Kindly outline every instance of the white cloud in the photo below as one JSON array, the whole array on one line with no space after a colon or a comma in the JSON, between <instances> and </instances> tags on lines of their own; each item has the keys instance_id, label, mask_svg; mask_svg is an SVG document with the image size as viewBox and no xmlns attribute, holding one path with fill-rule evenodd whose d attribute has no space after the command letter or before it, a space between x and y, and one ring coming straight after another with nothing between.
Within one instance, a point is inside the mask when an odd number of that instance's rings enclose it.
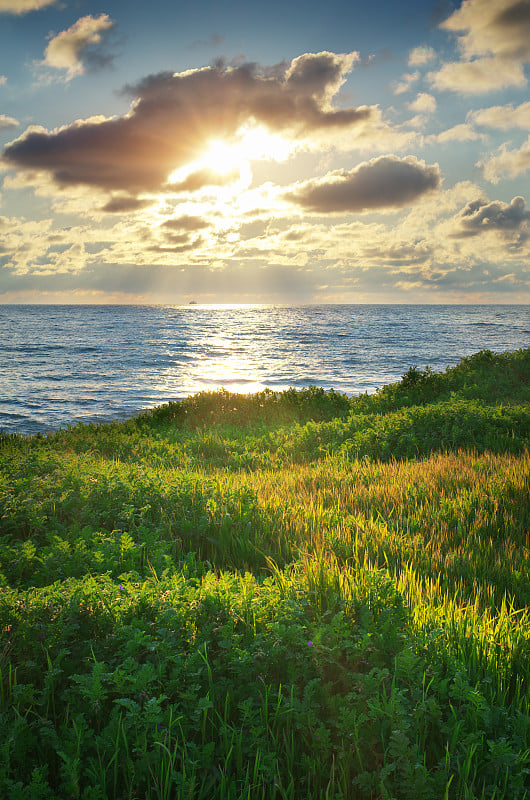
<instances>
[{"instance_id":1,"label":"white cloud","mask_svg":"<svg viewBox=\"0 0 530 800\"><path fill-rule=\"evenodd\" d=\"M421 113L432 113L436 110L437 106L436 100L433 95L420 91L414 101L408 103L408 109Z\"/></svg>"},{"instance_id":2,"label":"white cloud","mask_svg":"<svg viewBox=\"0 0 530 800\"><path fill-rule=\"evenodd\" d=\"M482 58L471 61L461 61L444 64L438 72L427 73L426 79L439 90L449 90L458 92L464 95L480 94L513 86L521 87L527 84L522 63L495 57L490 58Z\"/></svg>"},{"instance_id":3,"label":"white cloud","mask_svg":"<svg viewBox=\"0 0 530 800\"><path fill-rule=\"evenodd\" d=\"M458 44L465 58L469 59L490 54L506 58L518 58L530 61L530 5L527 0L465 0L462 4L440 27L451 32L460 33Z\"/></svg>"},{"instance_id":4,"label":"white cloud","mask_svg":"<svg viewBox=\"0 0 530 800\"><path fill-rule=\"evenodd\" d=\"M10 129L18 127L20 123L14 118L1 114L0 115L0 130Z\"/></svg>"},{"instance_id":5,"label":"white cloud","mask_svg":"<svg viewBox=\"0 0 530 800\"><path fill-rule=\"evenodd\" d=\"M7 82L7 77L4 75L0 75L0 86L2 86L6 84Z\"/></svg>"},{"instance_id":6,"label":"white cloud","mask_svg":"<svg viewBox=\"0 0 530 800\"><path fill-rule=\"evenodd\" d=\"M425 64L436 56L435 52L432 47L423 45L415 48L410 51L408 62L409 66L419 66Z\"/></svg>"},{"instance_id":7,"label":"white cloud","mask_svg":"<svg viewBox=\"0 0 530 800\"><path fill-rule=\"evenodd\" d=\"M381 109L377 106L361 107L366 108L371 112L355 126L348 130L337 131L322 129L311 134L311 138L306 140L298 139L296 145L298 150L306 149L315 152L329 150L348 152L356 151L373 153L395 152L409 149L417 144L418 136L415 130L405 130L403 126L394 125L385 119ZM417 124L415 128L421 128L422 124Z\"/></svg>"},{"instance_id":8,"label":"white cloud","mask_svg":"<svg viewBox=\"0 0 530 800\"><path fill-rule=\"evenodd\" d=\"M54 4L57 0L0 0L0 13L8 13L20 15Z\"/></svg>"},{"instance_id":9,"label":"white cloud","mask_svg":"<svg viewBox=\"0 0 530 800\"><path fill-rule=\"evenodd\" d=\"M530 101L521 104L515 107L511 104L500 106L495 106L470 112L467 114L467 120L476 125L503 130L508 130L514 128L520 128L524 130L530 130Z\"/></svg>"},{"instance_id":10,"label":"white cloud","mask_svg":"<svg viewBox=\"0 0 530 800\"><path fill-rule=\"evenodd\" d=\"M472 126L466 123L460 123L438 134L429 137L431 141L436 141L439 143L443 143L455 141L461 142L468 141L474 141L483 138L483 135L474 130Z\"/></svg>"},{"instance_id":11,"label":"white cloud","mask_svg":"<svg viewBox=\"0 0 530 800\"><path fill-rule=\"evenodd\" d=\"M412 84L418 80L420 76L418 72L412 73L404 73L401 77L400 81L395 84L393 90L394 94L398 95L403 94L410 90Z\"/></svg>"},{"instance_id":12,"label":"white cloud","mask_svg":"<svg viewBox=\"0 0 530 800\"><path fill-rule=\"evenodd\" d=\"M428 116L424 114L417 114L402 124L404 125L402 126L413 129L417 131L424 130L429 122Z\"/></svg>"},{"instance_id":13,"label":"white cloud","mask_svg":"<svg viewBox=\"0 0 530 800\"><path fill-rule=\"evenodd\" d=\"M530 60L530 2L526 0L466 0L440 27L458 35L458 46L462 57L460 61L444 64L439 71L431 73L427 76L431 83L439 89L453 90L463 94L481 93L513 86L525 86L524 64Z\"/></svg>"},{"instance_id":14,"label":"white cloud","mask_svg":"<svg viewBox=\"0 0 530 800\"><path fill-rule=\"evenodd\" d=\"M194 281L190 296L212 302L237 298L241 286L248 301L285 301L284 285L294 285L292 298L300 302L302 288L306 302L359 300L360 290L365 302L395 302L400 287L410 292L415 285L424 295L414 295L414 302L511 302L526 302L529 286L526 270L528 247L528 213L519 197L508 204L481 198L480 187L465 181L448 190L425 194L410 210L397 210L390 223L355 220L336 222L336 216L325 223L303 220L304 210L288 217L278 216L270 204L241 224L241 217L230 227L218 228L218 217L183 211L178 204L171 212L165 200L157 211L145 209L136 217L107 217L108 227L82 225L60 228L56 222L29 223L22 219L0 220L9 260L1 275L4 299L25 287L35 293L71 289L72 297L55 298L55 302L83 301L106 300L116 295L116 302L132 301L136 293L142 295L141 302L179 302L179 287ZM274 287L275 296L262 296L264 280ZM20 295L17 302L28 302L30 298Z\"/></svg>"},{"instance_id":15,"label":"white cloud","mask_svg":"<svg viewBox=\"0 0 530 800\"><path fill-rule=\"evenodd\" d=\"M102 14L97 17L89 15L79 19L69 28L61 32L52 38L46 48L44 59L40 66L66 71L65 79L69 80L85 71L85 66L82 59L89 47L101 45L103 34L112 28L114 24L107 14Z\"/></svg>"},{"instance_id":16,"label":"white cloud","mask_svg":"<svg viewBox=\"0 0 530 800\"><path fill-rule=\"evenodd\" d=\"M530 135L525 143L518 149L510 150L504 145L499 148L498 155L493 156L486 160L477 162L477 166L482 167L485 178L494 183L498 183L502 178L507 177L513 178L525 172L530 169Z\"/></svg>"}]
</instances>

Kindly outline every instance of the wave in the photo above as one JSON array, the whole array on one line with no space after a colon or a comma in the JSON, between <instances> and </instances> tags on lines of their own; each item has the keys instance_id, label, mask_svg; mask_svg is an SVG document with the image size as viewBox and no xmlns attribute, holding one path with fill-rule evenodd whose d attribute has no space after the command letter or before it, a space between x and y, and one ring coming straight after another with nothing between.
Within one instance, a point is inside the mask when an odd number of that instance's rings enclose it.
<instances>
[{"instance_id":1,"label":"wave","mask_svg":"<svg viewBox=\"0 0 530 800\"><path fill-rule=\"evenodd\" d=\"M3 399L0 427L7 424L21 433L43 431L85 420L105 421L132 416L136 411L205 389L224 387L245 392L263 385L275 389L316 385L354 395L399 380L411 365L444 369L480 349L511 350L529 346L530 307L446 306L327 306L321 305L222 309L193 307L193 314L163 307L56 307L52 317L46 307L9 307L9 317L0 315L0 340L7 343L0 351L0 371Z\"/></svg>"}]
</instances>

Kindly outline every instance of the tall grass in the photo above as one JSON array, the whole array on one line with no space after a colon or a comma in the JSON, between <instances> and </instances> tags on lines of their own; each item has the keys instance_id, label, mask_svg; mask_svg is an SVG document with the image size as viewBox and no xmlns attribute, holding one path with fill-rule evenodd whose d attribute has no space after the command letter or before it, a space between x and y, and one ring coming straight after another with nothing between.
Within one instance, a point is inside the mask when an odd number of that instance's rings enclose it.
<instances>
[{"instance_id":1,"label":"tall grass","mask_svg":"<svg viewBox=\"0 0 530 800\"><path fill-rule=\"evenodd\" d=\"M530 799L530 587L529 350L503 354L479 353L440 375L412 367L398 384L352 399L318 389L240 396L225 391L202 394L146 412L122 424L77 426L42 437L0 437L0 784L1 798L138 798L383 798Z\"/></svg>"}]
</instances>

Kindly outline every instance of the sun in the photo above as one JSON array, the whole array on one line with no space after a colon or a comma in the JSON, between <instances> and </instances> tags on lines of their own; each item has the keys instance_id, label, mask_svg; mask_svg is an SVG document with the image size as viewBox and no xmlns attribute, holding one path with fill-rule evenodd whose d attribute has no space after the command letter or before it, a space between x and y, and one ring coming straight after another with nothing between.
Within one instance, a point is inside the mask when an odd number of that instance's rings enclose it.
<instances>
[{"instance_id":1,"label":"sun","mask_svg":"<svg viewBox=\"0 0 530 800\"><path fill-rule=\"evenodd\" d=\"M209 140L207 147L200 159L202 165L222 175L241 169L243 162L247 160L242 156L238 146L219 139Z\"/></svg>"},{"instance_id":2,"label":"sun","mask_svg":"<svg viewBox=\"0 0 530 800\"><path fill-rule=\"evenodd\" d=\"M168 178L169 185L186 181L188 177L194 173L213 173L219 176L219 180L206 181L201 191L202 195L207 195L210 201L214 198L217 203L233 203L236 197L239 201L252 184L253 176L251 164L256 161L273 161L280 162L286 160L293 150L294 144L280 135L271 133L264 127L249 123L243 126L230 138L211 138L206 140L202 151L195 160L175 170ZM195 195L199 201L199 192Z\"/></svg>"},{"instance_id":3,"label":"sun","mask_svg":"<svg viewBox=\"0 0 530 800\"><path fill-rule=\"evenodd\" d=\"M238 169L245 170L245 165L254 160L265 160L284 161L288 156L291 150L291 143L277 134L272 134L266 128L243 126L237 133L233 141L229 141L218 139L209 140L205 151L200 160L207 167L221 174L226 174Z\"/></svg>"}]
</instances>

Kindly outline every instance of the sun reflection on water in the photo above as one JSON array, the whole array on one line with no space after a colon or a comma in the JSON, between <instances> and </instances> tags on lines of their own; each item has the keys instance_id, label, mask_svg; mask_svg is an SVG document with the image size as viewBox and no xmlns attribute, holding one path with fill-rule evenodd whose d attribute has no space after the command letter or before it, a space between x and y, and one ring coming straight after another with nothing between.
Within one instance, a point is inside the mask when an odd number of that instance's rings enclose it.
<instances>
[{"instance_id":1,"label":"sun reflection on water","mask_svg":"<svg viewBox=\"0 0 530 800\"><path fill-rule=\"evenodd\" d=\"M170 349L167 353L170 366L157 375L158 380L153 386L153 393L159 396L181 396L207 390L213 391L220 388L224 388L230 391L247 394L263 390L270 382L270 370L266 369L262 346L259 340L253 340L247 335L243 324L239 332L232 325L229 332L213 331L194 337L192 347L177 352ZM257 304L213 304L209 305L194 305L189 308L201 310L209 309L213 312L224 312L231 316L230 312L260 308Z\"/></svg>"}]
</instances>

